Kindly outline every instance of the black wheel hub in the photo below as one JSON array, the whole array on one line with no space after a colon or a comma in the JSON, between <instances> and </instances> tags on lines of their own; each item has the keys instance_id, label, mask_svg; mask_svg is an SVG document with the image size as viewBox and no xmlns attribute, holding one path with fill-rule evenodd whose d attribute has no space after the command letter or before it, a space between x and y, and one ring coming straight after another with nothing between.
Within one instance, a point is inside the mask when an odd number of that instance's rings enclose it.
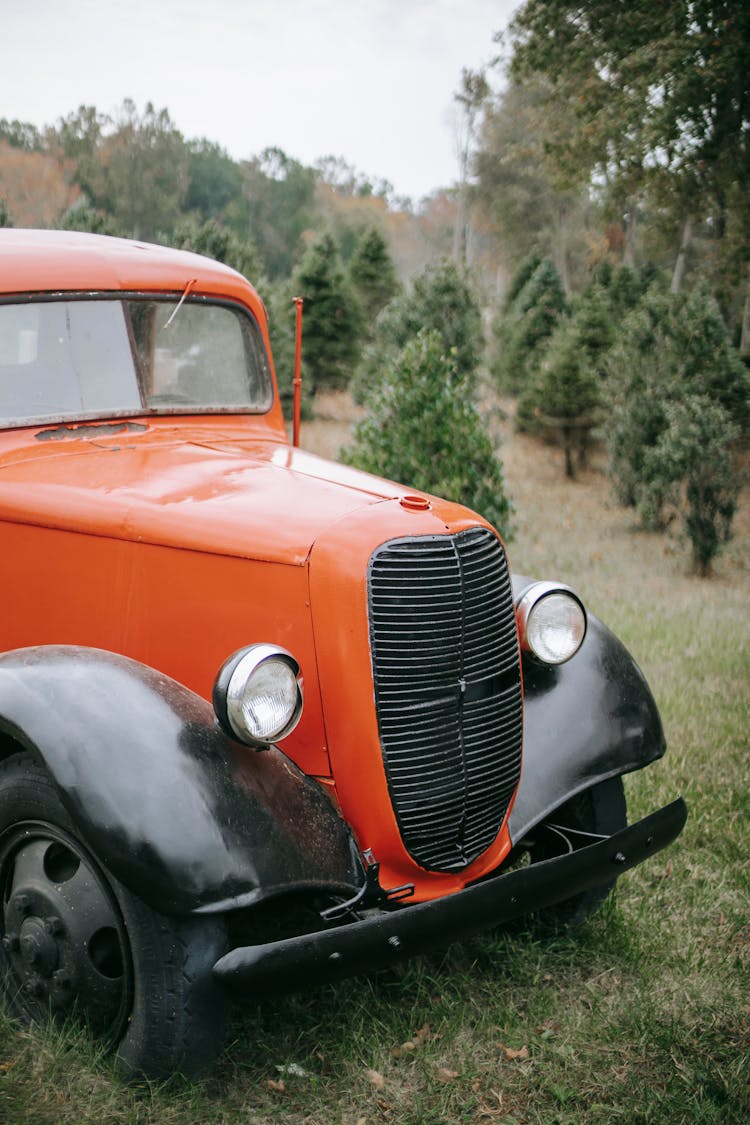
<instances>
[{"instance_id":1,"label":"black wheel hub","mask_svg":"<svg viewBox=\"0 0 750 1125\"><path fill-rule=\"evenodd\" d=\"M1 929L5 975L4 987L13 1011L29 1020L46 1018L50 1012L63 1018L75 1010L80 1012L96 1033L117 1039L122 1032L132 1001L132 975L126 931L116 903L106 881L78 841L55 826L38 823L17 824L0 842Z\"/></svg>"}]
</instances>

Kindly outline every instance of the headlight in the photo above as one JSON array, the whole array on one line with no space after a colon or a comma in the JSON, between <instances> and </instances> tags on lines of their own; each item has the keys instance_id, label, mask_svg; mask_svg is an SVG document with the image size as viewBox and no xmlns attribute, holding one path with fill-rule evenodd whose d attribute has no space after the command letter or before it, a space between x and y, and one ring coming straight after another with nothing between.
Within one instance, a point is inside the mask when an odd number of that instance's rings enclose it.
<instances>
[{"instance_id":1,"label":"headlight","mask_svg":"<svg viewBox=\"0 0 750 1125\"><path fill-rule=\"evenodd\" d=\"M303 702L298 663L286 650L269 644L257 644L239 650L224 663L216 678L213 694L214 710L224 730L232 737L254 746L265 747L289 734L297 724L301 715Z\"/></svg>"},{"instance_id":2,"label":"headlight","mask_svg":"<svg viewBox=\"0 0 750 1125\"><path fill-rule=\"evenodd\" d=\"M584 640L587 624L585 611L581 602L571 590L564 586L548 582L540 582L533 585L524 592L516 608L520 642L523 649L532 653L542 662L555 665L564 663L576 653Z\"/></svg>"}]
</instances>

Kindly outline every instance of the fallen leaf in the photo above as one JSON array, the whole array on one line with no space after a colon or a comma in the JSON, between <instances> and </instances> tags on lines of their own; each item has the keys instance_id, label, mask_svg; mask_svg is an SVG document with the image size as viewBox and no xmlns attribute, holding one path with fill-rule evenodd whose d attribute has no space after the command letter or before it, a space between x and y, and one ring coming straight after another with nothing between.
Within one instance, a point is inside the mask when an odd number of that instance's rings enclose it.
<instances>
[{"instance_id":1,"label":"fallen leaf","mask_svg":"<svg viewBox=\"0 0 750 1125\"><path fill-rule=\"evenodd\" d=\"M436 1072L436 1075L439 1081L446 1083L454 1080L459 1076L459 1072L443 1067L439 1067Z\"/></svg>"},{"instance_id":2,"label":"fallen leaf","mask_svg":"<svg viewBox=\"0 0 750 1125\"><path fill-rule=\"evenodd\" d=\"M508 1060L523 1059L528 1059L528 1049L525 1045L518 1049L499 1043L498 1046Z\"/></svg>"},{"instance_id":3,"label":"fallen leaf","mask_svg":"<svg viewBox=\"0 0 750 1125\"><path fill-rule=\"evenodd\" d=\"M280 1079L281 1080L268 1079L265 1084L267 1088L277 1092L283 1093L286 1089L284 1081Z\"/></svg>"},{"instance_id":4,"label":"fallen leaf","mask_svg":"<svg viewBox=\"0 0 750 1125\"><path fill-rule=\"evenodd\" d=\"M377 1071L368 1069L366 1072L366 1076L375 1089L379 1090L383 1090L385 1086L385 1080L383 1075Z\"/></svg>"}]
</instances>

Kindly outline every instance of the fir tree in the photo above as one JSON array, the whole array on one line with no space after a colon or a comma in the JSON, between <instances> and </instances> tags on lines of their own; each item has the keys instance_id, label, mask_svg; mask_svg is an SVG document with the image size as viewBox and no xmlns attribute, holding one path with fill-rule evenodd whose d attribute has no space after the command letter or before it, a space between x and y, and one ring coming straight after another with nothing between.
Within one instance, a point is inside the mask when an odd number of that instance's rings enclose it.
<instances>
[{"instance_id":1,"label":"fir tree","mask_svg":"<svg viewBox=\"0 0 750 1125\"><path fill-rule=\"evenodd\" d=\"M568 304L559 273L551 259L543 259L508 309L496 322L494 328L497 346L497 355L493 370L502 389L516 395L522 390L537 367L544 346L560 317L568 313Z\"/></svg>"},{"instance_id":2,"label":"fir tree","mask_svg":"<svg viewBox=\"0 0 750 1125\"><path fill-rule=\"evenodd\" d=\"M502 467L473 401L470 383L462 376L454 353L447 353L437 331L420 331L387 366L366 400L368 414L356 427L353 445L341 452L342 460L370 472L468 505L494 524L503 535L509 536L512 506L506 494Z\"/></svg>"},{"instance_id":3,"label":"fir tree","mask_svg":"<svg viewBox=\"0 0 750 1125\"><path fill-rule=\"evenodd\" d=\"M304 299L304 332L303 363L305 378L310 394L322 387L339 388L347 386L357 360L360 348L361 311L355 295L345 276L336 244L331 234L325 234L310 245L293 277L294 294Z\"/></svg>"},{"instance_id":4,"label":"fir tree","mask_svg":"<svg viewBox=\"0 0 750 1125\"><path fill-rule=\"evenodd\" d=\"M375 320L379 312L395 295L399 287L394 266L384 238L376 227L369 227L361 234L356 243L349 264L349 278L360 303L365 321L365 332L369 337L373 334Z\"/></svg>"}]
</instances>

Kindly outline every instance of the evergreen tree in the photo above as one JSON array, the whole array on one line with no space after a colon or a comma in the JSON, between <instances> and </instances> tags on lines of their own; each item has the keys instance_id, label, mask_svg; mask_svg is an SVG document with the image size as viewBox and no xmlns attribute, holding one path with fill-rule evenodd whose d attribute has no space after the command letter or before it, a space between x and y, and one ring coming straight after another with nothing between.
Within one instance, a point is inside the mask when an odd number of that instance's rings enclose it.
<instances>
[{"instance_id":1,"label":"evergreen tree","mask_svg":"<svg viewBox=\"0 0 750 1125\"><path fill-rule=\"evenodd\" d=\"M723 432L727 441L731 426L746 436L750 430L750 375L732 347L715 301L702 289L685 294L673 294L653 285L643 300L626 319L617 341L607 356L606 396L608 413L606 431L610 476L620 502L637 508L646 527L657 530L665 524L677 484L664 469L672 439L665 436L671 428L675 433L688 424L684 418L674 421L674 409L689 400L709 401L722 411L725 421ZM686 452L669 462L683 466L682 488L691 475ZM714 418L711 441L715 444L722 429ZM690 447L699 459L700 443L694 440ZM699 410L694 406L690 408L691 427Z\"/></svg>"},{"instance_id":2,"label":"evergreen tree","mask_svg":"<svg viewBox=\"0 0 750 1125\"><path fill-rule=\"evenodd\" d=\"M516 395L522 390L538 367L543 350L559 319L568 312L568 304L559 273L551 260L545 258L536 268L508 310L496 320L494 328L497 346L497 354L493 369L501 389Z\"/></svg>"},{"instance_id":3,"label":"evergreen tree","mask_svg":"<svg viewBox=\"0 0 750 1125\"><path fill-rule=\"evenodd\" d=\"M713 560L731 536L732 523L741 486L741 478L733 464L730 448L740 432L724 408L703 395L690 394L680 401L667 403L665 410L665 426L655 444L645 452L644 477L640 497L641 510L648 506L653 495L655 505L670 507L680 522L681 536L690 543L693 567L701 577L710 574Z\"/></svg>"},{"instance_id":4,"label":"evergreen tree","mask_svg":"<svg viewBox=\"0 0 750 1125\"><path fill-rule=\"evenodd\" d=\"M399 294L383 310L377 319L374 338L365 351L353 385L354 396L361 402L370 388L377 384L385 369L403 347L422 330L432 330L438 334L445 354L452 357L462 378L473 384L483 353L483 340L481 311L467 273L451 259L442 258L427 266L414 280L410 292Z\"/></svg>"},{"instance_id":5,"label":"evergreen tree","mask_svg":"<svg viewBox=\"0 0 750 1125\"><path fill-rule=\"evenodd\" d=\"M585 345L585 326L575 318L567 318L561 322L551 338L538 370L519 399L519 414L523 417L532 415L543 427L561 435L565 456L565 473L571 480L575 475L574 450L578 451L579 466L583 467L589 433L596 422L600 399L601 380L593 354Z\"/></svg>"},{"instance_id":6,"label":"evergreen tree","mask_svg":"<svg viewBox=\"0 0 750 1125\"><path fill-rule=\"evenodd\" d=\"M59 223L59 228L65 230L78 231L124 237L127 233L119 228L113 218L104 212L93 207L82 196L82 200L75 204L64 213Z\"/></svg>"},{"instance_id":7,"label":"evergreen tree","mask_svg":"<svg viewBox=\"0 0 750 1125\"><path fill-rule=\"evenodd\" d=\"M367 415L356 427L353 445L341 452L342 460L372 473L403 482L409 486L461 502L485 516L504 536L509 536L512 506L506 494L502 467L474 404L471 383L460 371L455 353L447 352L439 334L433 330L422 330L389 362L366 399Z\"/></svg>"},{"instance_id":8,"label":"evergreen tree","mask_svg":"<svg viewBox=\"0 0 750 1125\"><path fill-rule=\"evenodd\" d=\"M293 276L294 294L304 299L304 332L303 365L309 393L315 393L320 387L341 388L347 385L359 355L361 323L361 312L356 298L344 274L336 244L330 234L325 234L310 245Z\"/></svg>"},{"instance_id":9,"label":"evergreen tree","mask_svg":"<svg viewBox=\"0 0 750 1125\"><path fill-rule=\"evenodd\" d=\"M365 320L365 328L368 335L374 333L374 322L379 312L395 295L399 287L394 266L384 237L376 227L370 227L363 231L356 243L349 264L349 278L359 300Z\"/></svg>"},{"instance_id":10,"label":"evergreen tree","mask_svg":"<svg viewBox=\"0 0 750 1125\"><path fill-rule=\"evenodd\" d=\"M510 310L521 292L534 273L543 261L543 257L535 251L527 255L521 262L513 274L506 290L503 295L502 311L506 313Z\"/></svg>"},{"instance_id":11,"label":"evergreen tree","mask_svg":"<svg viewBox=\"0 0 750 1125\"><path fill-rule=\"evenodd\" d=\"M242 239L218 221L211 219L199 224L193 220L183 221L176 226L171 242L178 248L192 251L215 259L235 269L252 282L261 274L261 266L258 251L252 240Z\"/></svg>"}]
</instances>

